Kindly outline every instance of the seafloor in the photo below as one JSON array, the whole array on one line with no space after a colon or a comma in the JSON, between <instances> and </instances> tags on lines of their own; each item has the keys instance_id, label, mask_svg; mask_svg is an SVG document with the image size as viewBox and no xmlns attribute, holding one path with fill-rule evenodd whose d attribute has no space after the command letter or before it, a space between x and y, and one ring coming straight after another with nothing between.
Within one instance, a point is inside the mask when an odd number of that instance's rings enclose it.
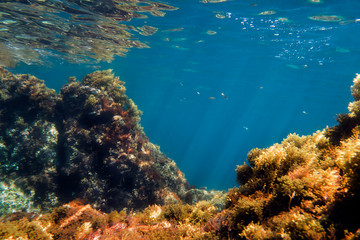
<instances>
[{"instance_id":1,"label":"seafloor","mask_svg":"<svg viewBox=\"0 0 360 240\"><path fill-rule=\"evenodd\" d=\"M149 142L139 123L141 114L132 100L126 96L124 84L108 70L90 73L80 81L70 77L59 93L47 88L42 81L31 75L15 75L4 69L0 69L0 214L0 239L213 239L360 239L360 153L360 74L355 77L351 92L355 101L349 104L349 113L338 115L338 125L307 136L290 135L280 143L265 149L252 149L247 156L248 163L237 167L236 172L239 186L226 192L197 189L190 186L175 162L164 155L157 146Z\"/></svg>"}]
</instances>

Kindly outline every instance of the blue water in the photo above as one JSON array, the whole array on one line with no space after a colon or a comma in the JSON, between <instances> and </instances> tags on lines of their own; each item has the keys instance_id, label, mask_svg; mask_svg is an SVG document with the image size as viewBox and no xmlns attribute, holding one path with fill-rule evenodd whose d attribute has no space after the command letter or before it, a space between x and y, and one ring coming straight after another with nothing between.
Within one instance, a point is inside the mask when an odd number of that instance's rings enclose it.
<instances>
[{"instance_id":1,"label":"blue water","mask_svg":"<svg viewBox=\"0 0 360 240\"><path fill-rule=\"evenodd\" d=\"M146 24L160 28L154 36L135 35L152 48L130 50L126 57L117 57L112 63L86 64L77 64L49 58L45 66L27 65L22 64L11 70L20 73L31 73L46 81L48 86L59 90L69 76L76 76L80 79L92 70L113 68L116 75L126 82L127 93L143 112L141 124L152 142L160 146L162 151L177 162L192 186L225 189L235 186L235 167L245 162L248 151L255 147L264 148L280 141L294 131L300 135L310 134L317 130L336 124L336 114L346 112L348 102L352 101L349 89L356 72L360 72L360 20L360 1L354 0L339 1L329 0L314 4L305 0L287 1L261 0L257 1L237 0L218 3L204 3L197 0L174 0L167 3L180 9L176 11L170 11L163 17L150 16L146 19L133 19L129 24L139 26ZM331 22L314 21L307 17L320 15L340 15L343 21ZM272 15L259 15L262 11L277 11Z\"/></svg>"}]
</instances>

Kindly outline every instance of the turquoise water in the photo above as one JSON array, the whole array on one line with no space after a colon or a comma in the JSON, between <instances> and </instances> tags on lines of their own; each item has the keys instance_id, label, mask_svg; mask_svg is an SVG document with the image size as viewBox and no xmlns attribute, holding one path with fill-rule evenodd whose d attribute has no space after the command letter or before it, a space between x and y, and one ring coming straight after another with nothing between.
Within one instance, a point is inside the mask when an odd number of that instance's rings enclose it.
<instances>
[{"instance_id":1,"label":"turquoise water","mask_svg":"<svg viewBox=\"0 0 360 240\"><path fill-rule=\"evenodd\" d=\"M151 48L132 48L125 57L117 57L110 63L99 62L95 64L73 63L47 56L43 66L20 64L11 70L17 73L31 73L44 80L48 86L59 90L69 76L77 76L80 80L85 74L95 70L113 68L116 75L126 82L127 93L143 112L141 124L152 142L160 146L162 151L176 161L190 183L198 187L225 189L235 186L235 167L246 162L246 153L254 147L263 148L280 141L289 134L295 132L301 135L310 134L315 131L336 124L336 114L346 112L348 102L352 100L349 88L356 73L360 71L360 2L355 0L340 1L330 0L315 3L304 0L290 1L241 1L237 0L215 3L173 0L165 3L180 8L175 11L168 11L164 17L150 16L146 19L133 19L125 24L136 26L149 25L159 28L153 36L134 35ZM336 21L321 21L309 19L310 16L337 16Z\"/></svg>"}]
</instances>

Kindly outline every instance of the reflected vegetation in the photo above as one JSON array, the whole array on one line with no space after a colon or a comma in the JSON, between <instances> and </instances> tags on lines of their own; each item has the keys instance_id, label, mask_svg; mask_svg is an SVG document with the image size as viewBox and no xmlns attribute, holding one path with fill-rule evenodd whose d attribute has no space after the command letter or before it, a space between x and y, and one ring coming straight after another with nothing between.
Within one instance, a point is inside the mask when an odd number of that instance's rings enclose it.
<instances>
[{"instance_id":1,"label":"reflected vegetation","mask_svg":"<svg viewBox=\"0 0 360 240\"><path fill-rule=\"evenodd\" d=\"M276 14L276 11L270 10L266 10L268 11L264 11L260 13L258 14L260 15L272 15Z\"/></svg>"},{"instance_id":2,"label":"reflected vegetation","mask_svg":"<svg viewBox=\"0 0 360 240\"><path fill-rule=\"evenodd\" d=\"M204 0L201 2L206 3L216 3L225 2L228 0Z\"/></svg>"},{"instance_id":3,"label":"reflected vegetation","mask_svg":"<svg viewBox=\"0 0 360 240\"><path fill-rule=\"evenodd\" d=\"M55 56L73 62L84 62L92 60L99 61L112 61L115 55L122 56L132 47L142 48L149 47L135 38L132 33L137 33L147 36L155 33L157 28L149 26L136 27L123 23L134 18L145 18L149 15L158 16L165 16L165 11L177 9L168 5L151 1L129 0L67 0L63 1L51 0L16 0L14 1L1 1L0 6L0 65L10 67L19 62L23 62L27 64L42 63L45 56Z\"/></svg>"},{"instance_id":4,"label":"reflected vegetation","mask_svg":"<svg viewBox=\"0 0 360 240\"><path fill-rule=\"evenodd\" d=\"M341 21L344 19L340 16L334 15L319 15L317 16L313 16L309 17L309 19L317 21L330 22L336 22Z\"/></svg>"}]
</instances>

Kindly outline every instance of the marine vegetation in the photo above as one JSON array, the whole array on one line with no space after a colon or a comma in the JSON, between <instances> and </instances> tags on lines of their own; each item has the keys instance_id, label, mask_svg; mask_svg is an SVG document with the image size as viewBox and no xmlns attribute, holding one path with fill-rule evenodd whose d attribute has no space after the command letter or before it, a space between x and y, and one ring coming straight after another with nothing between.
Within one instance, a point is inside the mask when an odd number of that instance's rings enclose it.
<instances>
[{"instance_id":1,"label":"marine vegetation","mask_svg":"<svg viewBox=\"0 0 360 240\"><path fill-rule=\"evenodd\" d=\"M122 56L132 47L143 48L148 46L134 37L134 32L143 35L153 35L158 29L151 26L136 27L123 23L135 18L144 18L150 14L154 16L164 16L166 11L177 9L162 3L144 0L140 1L136 0L66 0L62 1L52 0L41 1L21 0L6 1L0 2L0 34L1 38L0 47L0 66L12 67L19 62L30 64L36 63L43 64L45 56L55 56L72 62L99 61L111 61L115 55Z\"/></svg>"},{"instance_id":2,"label":"marine vegetation","mask_svg":"<svg viewBox=\"0 0 360 240\"><path fill-rule=\"evenodd\" d=\"M308 136L299 136L295 134L291 134L280 143L265 149L253 149L248 154L248 163L237 167L236 172L240 186L229 190L227 197L225 209L208 222L210 229L216 231L221 238L266 239L358 239L360 230L360 222L358 217L360 213L360 208L358 204L360 200L360 170L359 165L360 137L360 110L360 75L356 75L351 91L355 101L349 104L349 113L338 116L338 125L334 127L325 129Z\"/></svg>"},{"instance_id":3,"label":"marine vegetation","mask_svg":"<svg viewBox=\"0 0 360 240\"><path fill-rule=\"evenodd\" d=\"M109 71L99 71L88 75L80 82L72 80L63 87L59 95L47 90L39 80L27 75L14 75L2 69L2 82L13 81L11 89L1 88L0 116L15 120L13 122L1 121L1 176L14 181L10 192L22 191L20 198L26 205L22 208L15 204L13 213L5 212L0 219L0 239L221 239L359 239L360 235L360 151L360 75L356 75L351 91L355 101L349 104L349 113L338 115L338 125L304 136L290 134L281 142L264 149L253 149L248 154L246 163L236 168L237 179L239 186L229 190L225 196L220 192L189 188L185 178L173 161L167 158L147 140L139 124L140 113L126 96L123 83ZM12 138L30 142L30 132L34 132L40 119L31 119L26 113L29 109L41 117L47 134L41 149L36 143L15 145ZM28 104L17 110L4 107L20 98ZM27 164L26 157L37 167L37 171ZM17 149L28 151L26 156L19 153ZM56 148L55 155L51 155L51 147ZM46 97L41 98L37 92L43 92ZM49 156L48 160L40 156ZM24 166L30 168L26 172Z\"/></svg>"},{"instance_id":4,"label":"marine vegetation","mask_svg":"<svg viewBox=\"0 0 360 240\"><path fill-rule=\"evenodd\" d=\"M199 202L199 204L193 206L187 205L169 205L164 207L157 205L151 205L141 212L112 211L111 213L106 214L94 209L89 205L77 200L56 208L50 213L40 215L36 214L22 213L15 213L5 216L0 219L0 239L27 239L46 240L57 239L61 240L76 239L122 239L126 240L145 239L216 239L214 233L203 231L204 222L193 220L198 216L204 221L215 214L215 207L211 204L207 202Z\"/></svg>"}]
</instances>

